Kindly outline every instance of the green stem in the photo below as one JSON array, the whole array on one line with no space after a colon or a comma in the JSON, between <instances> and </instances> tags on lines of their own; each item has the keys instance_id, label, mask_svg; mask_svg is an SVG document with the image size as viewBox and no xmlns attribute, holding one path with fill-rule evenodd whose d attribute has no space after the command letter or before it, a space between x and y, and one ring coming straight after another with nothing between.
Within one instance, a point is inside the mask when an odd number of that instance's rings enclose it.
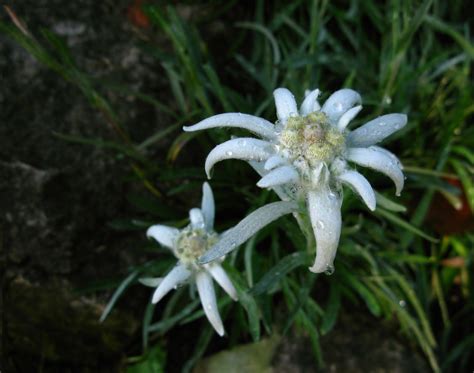
<instances>
[{"instance_id":1,"label":"green stem","mask_svg":"<svg viewBox=\"0 0 474 373\"><path fill-rule=\"evenodd\" d=\"M316 244L314 235L312 227L308 218L307 215L299 213L295 213L294 215L300 228L302 231L306 239L306 249L309 255L316 253L315 252L315 246Z\"/></svg>"}]
</instances>

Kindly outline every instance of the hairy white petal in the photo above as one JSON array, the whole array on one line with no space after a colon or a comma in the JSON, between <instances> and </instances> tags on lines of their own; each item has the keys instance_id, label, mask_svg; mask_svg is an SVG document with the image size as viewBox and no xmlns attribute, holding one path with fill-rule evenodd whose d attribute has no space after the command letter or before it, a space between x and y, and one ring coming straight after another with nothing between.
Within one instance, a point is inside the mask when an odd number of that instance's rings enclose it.
<instances>
[{"instance_id":1,"label":"hairy white petal","mask_svg":"<svg viewBox=\"0 0 474 373\"><path fill-rule=\"evenodd\" d=\"M277 114L278 119L284 123L289 116L298 114L296 102L294 97L292 93L288 89L284 88L277 88L273 93Z\"/></svg>"},{"instance_id":2,"label":"hairy white petal","mask_svg":"<svg viewBox=\"0 0 474 373\"><path fill-rule=\"evenodd\" d=\"M373 145L375 146L370 147L386 154L390 157L397 163L401 170L403 170L403 165L397 156L391 152L384 148L377 146Z\"/></svg>"},{"instance_id":3,"label":"hairy white petal","mask_svg":"<svg viewBox=\"0 0 474 373\"><path fill-rule=\"evenodd\" d=\"M374 211L376 206L376 197L374 192L370 184L366 178L358 172L350 170L346 170L338 176L338 179L345 184L349 185L353 189L357 192L370 210Z\"/></svg>"},{"instance_id":4,"label":"hairy white petal","mask_svg":"<svg viewBox=\"0 0 474 373\"><path fill-rule=\"evenodd\" d=\"M203 229L205 228L205 224L204 217L202 211L198 208L194 208L189 211L189 215L190 221L192 228L197 229Z\"/></svg>"},{"instance_id":5,"label":"hairy white petal","mask_svg":"<svg viewBox=\"0 0 474 373\"><path fill-rule=\"evenodd\" d=\"M152 303L157 303L171 290L187 280L190 277L191 273L184 265L179 264L173 268L165 277L155 291L152 298Z\"/></svg>"},{"instance_id":6,"label":"hairy white petal","mask_svg":"<svg viewBox=\"0 0 474 373\"><path fill-rule=\"evenodd\" d=\"M149 227L146 233L147 237L153 238L162 245L171 249L173 249L177 239L179 235L179 230L175 228L162 225L154 225Z\"/></svg>"},{"instance_id":7,"label":"hairy white petal","mask_svg":"<svg viewBox=\"0 0 474 373\"><path fill-rule=\"evenodd\" d=\"M332 124L336 125L341 116L347 111L357 104L361 104L361 96L355 91L351 89L342 89L333 93L326 101L323 106L321 110L323 112L327 115L329 119Z\"/></svg>"},{"instance_id":8,"label":"hairy white petal","mask_svg":"<svg viewBox=\"0 0 474 373\"><path fill-rule=\"evenodd\" d=\"M273 153L271 146L268 142L252 138L236 138L225 142L216 146L209 154L206 159L205 168L207 176L210 177L210 172L213 166L218 162L222 160L229 159L253 160L262 161L268 159Z\"/></svg>"},{"instance_id":9,"label":"hairy white petal","mask_svg":"<svg viewBox=\"0 0 474 373\"><path fill-rule=\"evenodd\" d=\"M242 220L233 228L221 235L221 239L209 250L204 255L199 258L199 263L204 264L212 261L220 257L225 255L235 249L261 229L283 215L291 213L297 210L298 206L296 202L288 202L273 202L257 209Z\"/></svg>"},{"instance_id":10,"label":"hairy white petal","mask_svg":"<svg viewBox=\"0 0 474 373\"><path fill-rule=\"evenodd\" d=\"M316 258L313 266L309 268L313 273L332 272L333 268L333 263L338 246L341 229L341 196L330 191L328 186L308 192L308 205L311 223L315 235L317 247L316 254Z\"/></svg>"},{"instance_id":11,"label":"hairy white petal","mask_svg":"<svg viewBox=\"0 0 474 373\"><path fill-rule=\"evenodd\" d=\"M404 185L404 176L399 165L397 163L392 157L374 147L367 148L351 148L348 150L346 158L351 161L362 166L371 168L388 176L395 183L396 189L396 195L400 195Z\"/></svg>"},{"instance_id":12,"label":"hairy white petal","mask_svg":"<svg viewBox=\"0 0 474 373\"><path fill-rule=\"evenodd\" d=\"M281 166L271 171L262 178L260 180L256 185L262 188L266 188L284 184L297 182L299 179L299 175L296 169L292 166Z\"/></svg>"},{"instance_id":13,"label":"hairy white petal","mask_svg":"<svg viewBox=\"0 0 474 373\"><path fill-rule=\"evenodd\" d=\"M305 116L315 111L317 111L321 108L317 100L318 97L320 93L320 89L316 89L307 94L300 108L300 114L304 116Z\"/></svg>"},{"instance_id":14,"label":"hairy white petal","mask_svg":"<svg viewBox=\"0 0 474 373\"><path fill-rule=\"evenodd\" d=\"M194 125L182 127L184 131L189 132L220 127L236 127L246 129L266 139L275 140L277 137L274 130L274 125L270 122L262 118L247 114L239 113L225 113L212 116Z\"/></svg>"},{"instance_id":15,"label":"hairy white petal","mask_svg":"<svg viewBox=\"0 0 474 373\"><path fill-rule=\"evenodd\" d=\"M361 104L350 109L346 112L340 117L338 122L337 125L338 128L341 132L345 130L345 129L352 119L354 119L357 114L361 111L362 107Z\"/></svg>"},{"instance_id":16,"label":"hairy white petal","mask_svg":"<svg viewBox=\"0 0 474 373\"><path fill-rule=\"evenodd\" d=\"M210 186L206 181L203 184L202 196L201 209L204 219L205 226L208 231L212 230L214 225L215 211L215 205L214 198L212 190Z\"/></svg>"},{"instance_id":17,"label":"hairy white petal","mask_svg":"<svg viewBox=\"0 0 474 373\"><path fill-rule=\"evenodd\" d=\"M264 167L265 170L270 170L278 166L280 166L288 162L287 161L287 160L278 155L273 155L265 162Z\"/></svg>"},{"instance_id":18,"label":"hairy white petal","mask_svg":"<svg viewBox=\"0 0 474 373\"><path fill-rule=\"evenodd\" d=\"M367 147L375 144L383 140L406 125L407 121L407 116L404 114L393 113L391 114L384 115L370 121L358 128L348 134L347 138L348 144L352 147Z\"/></svg>"},{"instance_id":19,"label":"hairy white petal","mask_svg":"<svg viewBox=\"0 0 474 373\"><path fill-rule=\"evenodd\" d=\"M196 273L196 283L202 306L205 313L209 321L215 330L220 336L224 336L224 329L222 321L220 317L217 305L215 292L213 284L212 279L208 273L203 271Z\"/></svg>"},{"instance_id":20,"label":"hairy white petal","mask_svg":"<svg viewBox=\"0 0 474 373\"><path fill-rule=\"evenodd\" d=\"M278 196L281 200L286 201L290 200L292 199L290 194L284 186L274 186L276 187L272 187L272 189ZM249 163L254 170L261 176L265 176L268 172L264 167L264 162L250 161L249 162Z\"/></svg>"},{"instance_id":21,"label":"hairy white petal","mask_svg":"<svg viewBox=\"0 0 474 373\"><path fill-rule=\"evenodd\" d=\"M237 292L232 282L225 271L220 264L214 263L209 263L211 264L204 266L216 281L225 291L233 300L237 301L238 297Z\"/></svg>"}]
</instances>

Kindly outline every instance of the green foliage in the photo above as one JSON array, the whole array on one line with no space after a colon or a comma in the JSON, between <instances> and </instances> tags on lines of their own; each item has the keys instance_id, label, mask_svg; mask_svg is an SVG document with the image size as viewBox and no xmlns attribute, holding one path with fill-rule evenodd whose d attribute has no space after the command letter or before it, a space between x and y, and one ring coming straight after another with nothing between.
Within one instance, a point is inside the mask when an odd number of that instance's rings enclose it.
<instances>
[{"instance_id":1,"label":"green foliage","mask_svg":"<svg viewBox=\"0 0 474 373\"><path fill-rule=\"evenodd\" d=\"M256 1L254 16L233 20L224 31L230 42L216 49L199 33L203 25L185 21L174 7L165 8L149 5L144 9L154 26L151 32L165 36L167 44L142 44L143 51L155 57L163 75L168 77L171 99L166 103L118 85L103 86L75 64L64 43L50 32L43 31L41 40L26 35L12 25L0 24L0 30L13 38L41 62L80 89L95 108L102 112L119 139L94 139L58 134L64 140L106 148L130 161L132 180L143 184L143 195L128 195L128 200L139 212L128 220L112 222L111 226L118 229L144 228L154 222L170 222L180 227L187 222L180 220L191 205L183 206L181 196L191 195L204 178L202 166L209 148L230 136L224 131L210 131L202 134L178 133L180 127L222 111L238 111L263 116L271 120L275 118L272 91L279 86L287 87L301 99L305 89L319 87L325 96L342 86L351 86L362 94L365 108L356 124L386 112L406 112L409 116L409 126L391 139L390 148L398 149L408 178L402 198L395 203L385 181L378 179L377 212L370 215L350 193L346 193L343 209L345 224L334 275L328 278L308 273L305 239L294 220L283 218L251 239L243 249L230 255L231 266L226 267L238 290L241 307L222 297L219 303L221 315L232 323L230 345L260 338L263 332L288 332L291 328L309 335L317 363L323 365L319 335L329 334L337 323L338 315L356 306L365 308L376 317L397 320L404 335L418 345L434 371L463 371L470 368L474 341L463 326L473 322L474 286L474 235L466 233L441 237L426 223L434 197L439 193L457 208L466 203L474 211L474 129L471 124L474 112L474 87L472 83L472 64L474 49L462 2L350 0L341 5L333 1L312 1L274 2L271 7L262 1ZM240 220L243 201L249 211L275 197L252 189L257 178L245 164L225 162L218 166L213 181L218 204L218 230L230 227ZM103 94L106 89L131 93L169 116L171 124L134 145ZM161 341L172 327L193 323L204 316L197 299L191 300L181 288L167 298L159 320L155 319L155 306L146 307L143 325L143 346L147 348L151 336ZM135 269L117 288L103 314L102 320L108 315L124 291L144 273L155 276L164 275L166 265ZM129 372L163 371L164 351L153 346ZM184 365L189 372L214 338L212 330L204 321L194 351ZM191 141L200 145L193 167L174 166ZM148 151L163 137L175 138L167 153L158 159L150 159ZM278 311L285 309L285 320L279 320ZM459 186L450 185L449 180L459 180ZM321 295L318 289L330 288Z\"/></svg>"},{"instance_id":2,"label":"green foliage","mask_svg":"<svg viewBox=\"0 0 474 373\"><path fill-rule=\"evenodd\" d=\"M127 366L126 373L160 373L165 372L166 353L163 347L157 344L152 348L147 351L144 355L137 357L129 358L128 361L129 365Z\"/></svg>"}]
</instances>

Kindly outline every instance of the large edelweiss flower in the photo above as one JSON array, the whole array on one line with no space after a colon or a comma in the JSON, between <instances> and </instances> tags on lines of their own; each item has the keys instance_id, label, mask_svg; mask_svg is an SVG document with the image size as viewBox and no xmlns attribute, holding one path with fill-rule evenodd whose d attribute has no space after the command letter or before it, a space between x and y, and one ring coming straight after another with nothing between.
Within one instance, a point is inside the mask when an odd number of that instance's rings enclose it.
<instances>
[{"instance_id":1,"label":"large edelweiss flower","mask_svg":"<svg viewBox=\"0 0 474 373\"><path fill-rule=\"evenodd\" d=\"M173 254L178 258L178 263L159 283L152 297L152 303L157 303L172 289L189 280L195 281L203 309L209 321L219 335L224 336L224 328L218 310L212 278L216 280L232 299L237 300L237 292L228 276L220 264L220 260L202 265L197 263L197 259L219 240L219 235L213 231L215 210L214 200L212 191L208 183L204 183L201 209L195 207L189 211L190 224L182 230L162 225L153 225L147 231L147 236L153 238L162 245L172 250Z\"/></svg>"},{"instance_id":2,"label":"large edelweiss flower","mask_svg":"<svg viewBox=\"0 0 474 373\"><path fill-rule=\"evenodd\" d=\"M189 127L184 127L184 131L194 131L218 127L237 127L246 129L260 136L263 140L252 138L235 138L217 146L211 151L206 160L205 167L208 177L214 164L222 160L234 158L248 161L262 177L257 185L264 188L272 188L282 200L303 203L307 207L317 246L317 255L314 263L310 270L316 273L331 271L339 240L341 228L342 183L347 185L357 192L370 210L374 210L376 206L376 198L372 187L364 176L349 166L350 163L370 168L385 174L393 180L398 196L403 188L404 180L401 163L393 153L375 145L396 131L404 127L407 121L406 114L387 114L374 119L354 130L347 130L348 123L362 110L360 94L350 89L342 89L332 94L321 108L318 102L319 90L309 92L298 110L293 94L285 88L277 88L274 93L278 121L274 124L262 118L240 113L226 113L213 116Z\"/></svg>"}]
</instances>

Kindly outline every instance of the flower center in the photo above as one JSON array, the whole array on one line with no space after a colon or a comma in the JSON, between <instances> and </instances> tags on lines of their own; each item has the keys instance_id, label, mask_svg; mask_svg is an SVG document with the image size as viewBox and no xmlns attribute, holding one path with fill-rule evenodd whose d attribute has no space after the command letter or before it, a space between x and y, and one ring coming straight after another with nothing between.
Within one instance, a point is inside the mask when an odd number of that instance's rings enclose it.
<instances>
[{"instance_id":1,"label":"flower center","mask_svg":"<svg viewBox=\"0 0 474 373\"><path fill-rule=\"evenodd\" d=\"M321 112L314 112L304 117L300 116L289 117L280 137L281 151L285 157L293 161L297 159L306 161L311 167L315 167L322 162L329 164L336 156L342 152L345 146L345 139L343 134L336 128L330 124L326 115Z\"/></svg>"},{"instance_id":2,"label":"flower center","mask_svg":"<svg viewBox=\"0 0 474 373\"><path fill-rule=\"evenodd\" d=\"M188 266L192 265L201 256L218 241L218 235L214 232L208 232L202 229L193 229L189 227L182 231L178 239L175 254L182 263Z\"/></svg>"}]
</instances>

